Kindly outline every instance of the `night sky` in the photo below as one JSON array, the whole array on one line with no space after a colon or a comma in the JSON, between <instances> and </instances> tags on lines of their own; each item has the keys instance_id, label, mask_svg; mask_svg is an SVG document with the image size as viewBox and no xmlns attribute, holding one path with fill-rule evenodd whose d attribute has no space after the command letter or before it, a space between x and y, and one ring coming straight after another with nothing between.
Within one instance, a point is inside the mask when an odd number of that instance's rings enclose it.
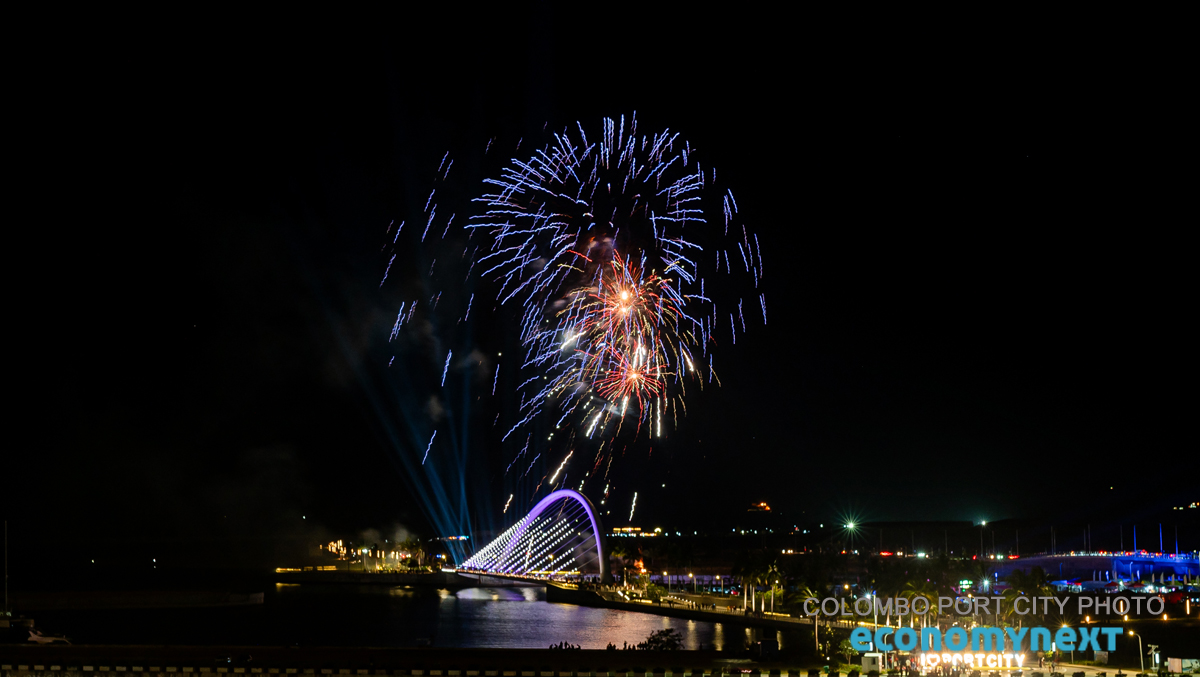
<instances>
[{"instance_id":1,"label":"night sky","mask_svg":"<svg viewBox=\"0 0 1200 677\"><path fill-rule=\"evenodd\" d=\"M637 112L641 130L679 130L723 174L764 245L769 320L723 355L722 388L705 390L664 448L627 455L616 505L627 512L629 492L640 491L637 524L704 525L732 519L760 499L797 521L852 514L871 520L1073 519L1089 511L1128 510L1130 521L1195 499L1195 442L1183 431L1194 414L1192 308L1183 213L1172 206L1183 189L1175 95L1114 55L1082 54L1042 39L876 40L855 31L828 33L816 19L757 16L682 18L676 13L573 16L545 6L496 16L372 19L337 37L267 25L98 34L82 24L47 36L46 56L29 56L20 76L16 198L28 207L10 221L10 277L21 350L9 352L23 378L5 457L6 514L26 544L168 541L216 544L283 535L356 534L368 528L438 535L410 490L387 430L405 430L402 417L381 417L375 409L396 298L379 289L387 224L421 210L434 169L448 150L470 178L488 139L538 138L542 131ZM475 430L478 513L494 513L505 497L495 480L495 428ZM501 350L505 323L480 319L479 345ZM391 274L417 280L421 271L402 267Z\"/></svg>"}]
</instances>

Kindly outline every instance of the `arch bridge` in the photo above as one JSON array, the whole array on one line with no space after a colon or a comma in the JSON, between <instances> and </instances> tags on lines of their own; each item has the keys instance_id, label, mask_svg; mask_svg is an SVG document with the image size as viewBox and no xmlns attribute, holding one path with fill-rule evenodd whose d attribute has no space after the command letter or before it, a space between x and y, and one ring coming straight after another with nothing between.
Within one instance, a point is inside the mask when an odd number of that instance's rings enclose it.
<instances>
[{"instance_id":1,"label":"arch bridge","mask_svg":"<svg viewBox=\"0 0 1200 677\"><path fill-rule=\"evenodd\" d=\"M460 571L522 577L585 575L598 575L602 583L611 582L601 517L588 498L575 490L563 489L551 493L538 502L528 514L494 540L483 547L461 565Z\"/></svg>"}]
</instances>

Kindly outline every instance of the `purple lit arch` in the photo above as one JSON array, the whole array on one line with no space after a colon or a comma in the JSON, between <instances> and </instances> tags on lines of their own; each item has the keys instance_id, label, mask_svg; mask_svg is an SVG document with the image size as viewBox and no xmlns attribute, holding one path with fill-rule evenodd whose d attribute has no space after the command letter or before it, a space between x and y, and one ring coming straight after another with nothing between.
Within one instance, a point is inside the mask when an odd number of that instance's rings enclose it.
<instances>
[{"instance_id":1,"label":"purple lit arch","mask_svg":"<svg viewBox=\"0 0 1200 677\"><path fill-rule=\"evenodd\" d=\"M521 526L506 545L501 562L507 561L512 547L521 540L527 527L531 524L551 505L561 499L572 499L582 506L589 518L594 534L599 564L601 582L606 583L611 582L606 550L604 546L604 534L602 522L598 512L588 498L577 491L569 489L562 489L551 493L538 502L526 517Z\"/></svg>"}]
</instances>

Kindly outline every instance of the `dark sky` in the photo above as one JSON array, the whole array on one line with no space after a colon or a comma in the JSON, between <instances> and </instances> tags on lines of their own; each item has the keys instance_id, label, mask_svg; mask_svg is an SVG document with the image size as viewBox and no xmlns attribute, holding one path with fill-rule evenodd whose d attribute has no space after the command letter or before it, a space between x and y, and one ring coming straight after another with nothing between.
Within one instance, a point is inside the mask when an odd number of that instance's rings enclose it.
<instances>
[{"instance_id":1,"label":"dark sky","mask_svg":"<svg viewBox=\"0 0 1200 677\"><path fill-rule=\"evenodd\" d=\"M449 149L467 177L478 171L483 144L637 111L643 130L678 129L727 177L766 250L771 321L727 354L723 389L705 392L670 444L656 456L630 458L623 490L639 490L639 521L689 525L727 518L764 499L788 515L824 516L847 511L877 520L970 520L1063 514L1132 502L1130 520L1184 496L1177 469L1196 466L1186 425L1194 411L1188 213L1174 206L1184 189L1183 127L1175 91L1116 52L1031 35L898 38L824 29L816 17L567 14L545 6L492 16L364 18L351 32L213 23L145 34L77 25L45 35L42 51L25 57L19 80L18 173L10 271L24 348L9 355L28 376L8 453L9 515L53 540L226 539L320 530L341 535L396 525L433 536L387 433L406 430L403 416L378 414L379 352L395 313L394 299L378 289L385 226L420 209L439 159ZM503 346L499 320L480 326L481 345ZM489 513L504 499L496 485L471 509ZM472 460L469 471L492 483L493 461ZM478 458L495 448L494 429L481 427Z\"/></svg>"}]
</instances>

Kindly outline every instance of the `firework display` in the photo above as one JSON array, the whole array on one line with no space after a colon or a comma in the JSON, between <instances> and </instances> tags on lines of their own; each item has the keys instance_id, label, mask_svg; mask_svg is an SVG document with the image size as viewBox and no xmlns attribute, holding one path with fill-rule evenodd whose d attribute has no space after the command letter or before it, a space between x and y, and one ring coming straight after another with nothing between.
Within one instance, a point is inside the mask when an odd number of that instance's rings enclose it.
<instances>
[{"instance_id":1,"label":"firework display","mask_svg":"<svg viewBox=\"0 0 1200 677\"><path fill-rule=\"evenodd\" d=\"M497 411L492 422L499 442L520 445L504 465L514 482L526 479L537 466L547 468L532 491L567 487L571 458L591 457L577 489L583 491L589 478L605 475L602 506L609 496L608 471L617 449L667 436L686 415L689 393L719 381L714 355L735 345L749 322L766 321L766 298L761 289L764 267L760 241L741 220L733 191L717 185L717 169L701 164L699 153L675 131L640 134L635 114L629 119L604 119L598 131L580 124L548 135L545 146L521 154L519 141L512 157L482 182L483 189L455 202L446 183L453 163L447 152L435 172L435 184L425 200L419 230L407 231L428 262L425 297L401 302L389 339L396 340L404 327L421 324L418 307L432 319L448 283L469 289L442 308L459 327L485 312L484 304L515 329L519 353L487 365L484 391L516 404L514 415ZM457 355L475 355L475 346L446 341L429 360L437 362L436 388L445 389ZM423 432L421 466L434 459L442 442L436 430ZM389 247L398 242L401 227L389 226ZM496 302L483 304L477 294L490 288ZM394 247L380 283L385 283L395 257ZM458 282L439 282L454 269ZM453 208L438 210L442 199L452 200ZM492 139L483 150L495 155Z\"/></svg>"},{"instance_id":2,"label":"firework display","mask_svg":"<svg viewBox=\"0 0 1200 677\"><path fill-rule=\"evenodd\" d=\"M670 131L638 136L636 115L629 125L606 118L598 138L590 139L582 125L553 135L553 143L524 160L514 159L498 177L484 181L493 191L478 198L487 210L470 218L467 228L483 230L489 238L489 250L478 258L479 274L497 282L501 307L512 305L519 311L526 377L520 385L521 417L504 435L510 435L544 412L554 411L557 429L569 421L587 438L619 435L627 425L648 436L662 436L665 418L676 422L691 380L699 386L715 377L710 350L718 344L716 332L724 324L713 299L706 295L704 262L707 249L715 262L711 275L727 277L739 272L748 278L740 290L757 290L762 276L762 256L758 241L736 220L737 205L731 190L719 195L720 212L713 214L715 170L702 168L689 144ZM741 297L727 315L730 343L746 328ZM756 293L758 303L765 319L765 296Z\"/></svg>"}]
</instances>

